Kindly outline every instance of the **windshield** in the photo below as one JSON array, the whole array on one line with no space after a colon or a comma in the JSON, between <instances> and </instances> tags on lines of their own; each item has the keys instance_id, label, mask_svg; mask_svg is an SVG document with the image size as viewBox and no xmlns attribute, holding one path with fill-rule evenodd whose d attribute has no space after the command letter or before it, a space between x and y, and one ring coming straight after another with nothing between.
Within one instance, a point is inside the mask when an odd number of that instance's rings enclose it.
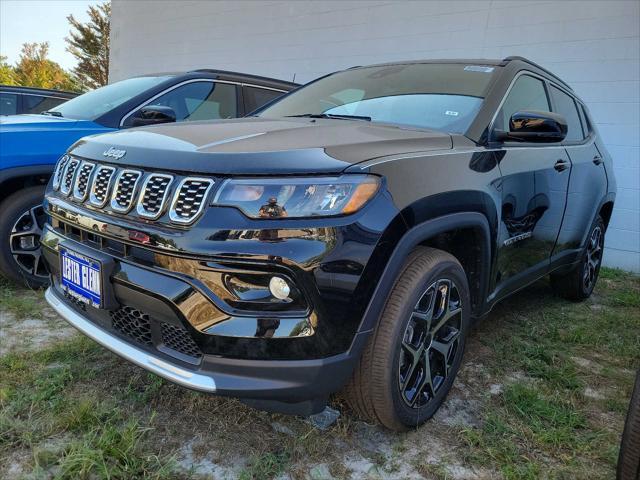
<instances>
[{"instance_id":1,"label":"windshield","mask_svg":"<svg viewBox=\"0 0 640 480\"><path fill-rule=\"evenodd\" d=\"M360 119L439 130L452 133L462 133L466 131L480 109L486 90L497 67L491 66L455 64L425 64L414 64L378 66L352 69L336 73L312 83L296 91L259 113L259 117L315 116L319 115L345 117L354 116Z\"/></svg>"},{"instance_id":2,"label":"windshield","mask_svg":"<svg viewBox=\"0 0 640 480\"><path fill-rule=\"evenodd\" d=\"M66 102L50 110L49 113L68 118L87 120L94 120L112 109L121 105L132 98L148 89L153 87L170 78L170 76L146 76L124 80L93 90Z\"/></svg>"}]
</instances>

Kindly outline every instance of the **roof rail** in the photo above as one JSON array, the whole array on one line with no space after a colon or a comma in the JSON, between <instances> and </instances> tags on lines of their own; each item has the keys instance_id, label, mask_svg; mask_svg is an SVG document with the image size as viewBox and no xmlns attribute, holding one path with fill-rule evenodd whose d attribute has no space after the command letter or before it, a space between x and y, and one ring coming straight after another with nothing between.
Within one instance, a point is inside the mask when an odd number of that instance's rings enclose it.
<instances>
[{"instance_id":1,"label":"roof rail","mask_svg":"<svg viewBox=\"0 0 640 480\"><path fill-rule=\"evenodd\" d=\"M555 79L563 85L572 91L573 91L572 87L559 77L547 69L532 61L524 57L520 56L510 56L503 59L504 62L515 61L521 61L529 64L544 72Z\"/></svg>"}]
</instances>

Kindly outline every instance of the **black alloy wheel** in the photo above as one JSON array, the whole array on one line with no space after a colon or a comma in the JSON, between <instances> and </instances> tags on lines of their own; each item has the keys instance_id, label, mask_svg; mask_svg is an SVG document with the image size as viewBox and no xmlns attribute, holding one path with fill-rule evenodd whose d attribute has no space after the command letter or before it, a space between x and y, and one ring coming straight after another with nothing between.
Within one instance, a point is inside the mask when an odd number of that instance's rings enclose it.
<instances>
[{"instance_id":1,"label":"black alloy wheel","mask_svg":"<svg viewBox=\"0 0 640 480\"><path fill-rule=\"evenodd\" d=\"M403 400L410 408L422 408L431 400L435 398L450 373L459 345L462 320L462 306L458 289L454 282L448 279L439 279L430 285L422 295L412 312L401 342L402 349L399 361L398 387Z\"/></svg>"}]
</instances>

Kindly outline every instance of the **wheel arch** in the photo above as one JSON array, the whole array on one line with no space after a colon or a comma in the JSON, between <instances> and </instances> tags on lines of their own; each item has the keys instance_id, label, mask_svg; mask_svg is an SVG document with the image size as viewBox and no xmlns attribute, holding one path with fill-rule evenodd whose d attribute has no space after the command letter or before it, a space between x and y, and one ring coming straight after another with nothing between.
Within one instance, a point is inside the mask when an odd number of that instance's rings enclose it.
<instances>
[{"instance_id":1,"label":"wheel arch","mask_svg":"<svg viewBox=\"0 0 640 480\"><path fill-rule=\"evenodd\" d=\"M53 169L53 165L39 165L37 166L31 166L10 168L5 170L0 170L0 202L21 189L33 186L45 186L51 177Z\"/></svg>"},{"instance_id":2,"label":"wheel arch","mask_svg":"<svg viewBox=\"0 0 640 480\"><path fill-rule=\"evenodd\" d=\"M492 263L492 230L487 216L483 213L475 211L463 211L443 215L412 225L408 224L408 229L395 246L382 272L372 297L366 309L358 333L371 332L375 327L397 278L401 274L404 263L411 251L420 246L431 246L438 248L437 243L447 236L460 232L473 232L477 241L478 265L475 269L477 274L470 277L469 272L465 271L470 281L474 306L474 313L481 313L487 294ZM442 249L451 253L446 247Z\"/></svg>"}]
</instances>

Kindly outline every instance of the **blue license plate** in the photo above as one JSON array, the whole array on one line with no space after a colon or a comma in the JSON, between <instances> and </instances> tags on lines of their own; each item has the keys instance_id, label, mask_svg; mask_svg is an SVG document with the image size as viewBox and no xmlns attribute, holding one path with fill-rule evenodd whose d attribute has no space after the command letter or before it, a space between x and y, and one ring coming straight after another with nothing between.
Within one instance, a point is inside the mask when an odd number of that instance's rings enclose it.
<instances>
[{"instance_id":1,"label":"blue license plate","mask_svg":"<svg viewBox=\"0 0 640 480\"><path fill-rule=\"evenodd\" d=\"M101 266L100 262L73 251L60 247L61 276L61 284L68 294L81 301L99 309L102 303Z\"/></svg>"}]
</instances>

